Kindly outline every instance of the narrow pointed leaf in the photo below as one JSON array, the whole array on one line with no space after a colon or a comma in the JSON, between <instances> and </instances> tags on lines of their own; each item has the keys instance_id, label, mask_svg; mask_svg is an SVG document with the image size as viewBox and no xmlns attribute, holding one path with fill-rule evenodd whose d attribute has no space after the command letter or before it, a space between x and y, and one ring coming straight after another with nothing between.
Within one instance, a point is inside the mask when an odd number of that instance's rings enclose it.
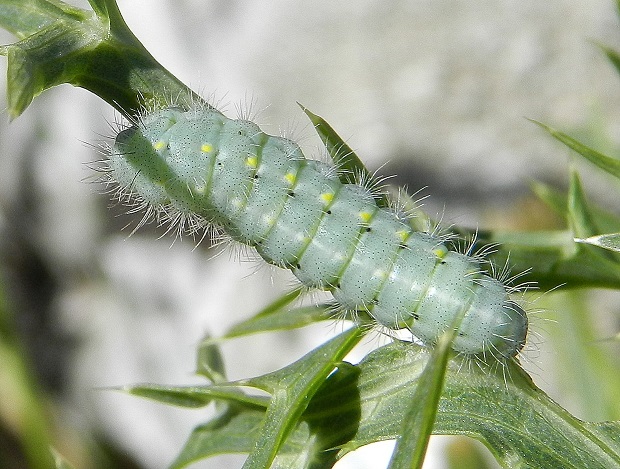
<instances>
[{"instance_id":1,"label":"narrow pointed leaf","mask_svg":"<svg viewBox=\"0 0 620 469\"><path fill-rule=\"evenodd\" d=\"M577 172L573 170L571 173L570 186L568 195L567 210L567 214L569 225L573 232L575 237L587 237L593 235L597 232L597 228L588 207L579 176Z\"/></svg>"},{"instance_id":2,"label":"narrow pointed leaf","mask_svg":"<svg viewBox=\"0 0 620 469\"><path fill-rule=\"evenodd\" d=\"M532 190L539 198L560 215L566 219L567 216L568 197L566 193L543 183L535 181L531 185ZM588 210L593 219L596 226L597 227L607 232L620 232L620 217L616 214L595 205L592 205Z\"/></svg>"},{"instance_id":3,"label":"narrow pointed leaf","mask_svg":"<svg viewBox=\"0 0 620 469\"><path fill-rule=\"evenodd\" d=\"M318 305L295 308L290 310L281 310L268 316L255 316L245 321L240 322L233 327L223 336L216 340L230 339L263 332L297 329L315 323L319 321L334 320L333 308L328 305Z\"/></svg>"},{"instance_id":4,"label":"narrow pointed leaf","mask_svg":"<svg viewBox=\"0 0 620 469\"><path fill-rule=\"evenodd\" d=\"M224 383L226 384L201 386L167 386L151 384L133 385L120 388L123 391L133 395L180 407L195 408L203 407L209 404L214 400L224 401L228 403L233 403L240 404L251 407L261 407L266 408L268 404L268 398L264 396L254 396L243 392L237 383Z\"/></svg>"},{"instance_id":5,"label":"narrow pointed leaf","mask_svg":"<svg viewBox=\"0 0 620 469\"><path fill-rule=\"evenodd\" d=\"M452 328L444 332L435 346L428 362L418 382L416 391L403 420L402 428L396 440L396 445L390 462L389 469L422 469L426 452L435 421L438 409L439 400L443 390L443 385L452 343L456 334L456 328Z\"/></svg>"},{"instance_id":6,"label":"narrow pointed leaf","mask_svg":"<svg viewBox=\"0 0 620 469\"><path fill-rule=\"evenodd\" d=\"M209 338L205 340L204 344L217 343L227 339L236 338L253 334L271 331L288 330L302 327L320 321L333 319L333 309L328 305L323 305L305 306L289 309L288 306L299 298L302 294L304 290L301 286L282 296L267 306L252 317L235 325L222 336L214 338Z\"/></svg>"},{"instance_id":7,"label":"narrow pointed leaf","mask_svg":"<svg viewBox=\"0 0 620 469\"><path fill-rule=\"evenodd\" d=\"M533 181L530 185L531 189L537 197L541 200L551 209L559 215L564 218L566 217L567 205L567 197L565 193L553 187L538 181Z\"/></svg>"},{"instance_id":8,"label":"narrow pointed leaf","mask_svg":"<svg viewBox=\"0 0 620 469\"><path fill-rule=\"evenodd\" d=\"M574 241L575 237L584 238L583 234L575 236L574 231L585 233L597 234L601 229L612 233L620 230L620 218L616 215L596 207L591 207L586 202L577 173L573 173L570 194L566 194L540 183L532 183L533 190L542 200L566 219L571 228L570 230L525 232L492 232L487 241L500 243L503 248L491 256L497 265L503 265L508 261L514 272L528 272L518 280L536 282L542 290L557 288L560 284L565 288L589 287L620 288L620 265L615 257L603 256L591 250L579 248Z\"/></svg>"},{"instance_id":9,"label":"narrow pointed leaf","mask_svg":"<svg viewBox=\"0 0 620 469\"><path fill-rule=\"evenodd\" d=\"M598 235L589 237L584 239L580 238L575 238L575 242L587 244L600 247L609 250L616 252L620 252L620 233L608 233L606 234Z\"/></svg>"},{"instance_id":10,"label":"narrow pointed leaf","mask_svg":"<svg viewBox=\"0 0 620 469\"><path fill-rule=\"evenodd\" d=\"M378 186L373 176L368 170L360 159L356 154L324 119L308 110L306 107L298 103L302 110L309 118L335 164L339 168L340 180L346 184L354 184L365 180L371 188ZM389 206L389 200L385 194L382 194L377 197L377 202L379 206L385 207Z\"/></svg>"},{"instance_id":11,"label":"narrow pointed leaf","mask_svg":"<svg viewBox=\"0 0 620 469\"><path fill-rule=\"evenodd\" d=\"M598 152L590 148L569 136L550 127L540 122L532 120L535 123L547 131L555 138L584 157L597 166L615 177L620 179L620 160L608 156Z\"/></svg>"}]
</instances>

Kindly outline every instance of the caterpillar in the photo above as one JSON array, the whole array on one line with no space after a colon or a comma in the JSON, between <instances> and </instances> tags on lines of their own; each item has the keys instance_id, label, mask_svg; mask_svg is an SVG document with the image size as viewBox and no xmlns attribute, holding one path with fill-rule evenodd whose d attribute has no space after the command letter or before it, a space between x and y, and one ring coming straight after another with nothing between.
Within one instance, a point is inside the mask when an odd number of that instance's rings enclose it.
<instances>
[{"instance_id":1,"label":"caterpillar","mask_svg":"<svg viewBox=\"0 0 620 469\"><path fill-rule=\"evenodd\" d=\"M211 224L224 230L232 239L254 248L266 262L290 270L305 287L329 291L340 309L368 315L389 330L407 329L424 344L430 345L460 317L460 322L452 347L454 351L470 356L488 353L504 360L516 356L524 346L528 329L526 312L510 296L510 289L482 268L483 259L450 249L444 238L414 230L392 210L378 205L371 191L362 184L347 184L340 181L337 168L324 162L305 158L299 146L289 139L266 134L253 122L243 119L230 119L211 106L196 104L189 110L173 106L144 113L116 135L114 142L107 150L107 173L118 186L118 196L129 196L149 214L163 214L181 221L190 221L190 229Z\"/></svg>"}]
</instances>

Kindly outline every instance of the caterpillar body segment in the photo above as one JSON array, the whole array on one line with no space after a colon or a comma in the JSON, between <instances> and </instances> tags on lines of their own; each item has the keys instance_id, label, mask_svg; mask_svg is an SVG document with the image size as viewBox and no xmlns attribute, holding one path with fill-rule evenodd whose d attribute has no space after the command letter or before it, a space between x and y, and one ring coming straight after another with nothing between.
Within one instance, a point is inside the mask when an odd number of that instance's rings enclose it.
<instances>
[{"instance_id":1,"label":"caterpillar body segment","mask_svg":"<svg viewBox=\"0 0 620 469\"><path fill-rule=\"evenodd\" d=\"M438 238L413 230L390 211L379 207L367 189L355 184L342 184L332 166L304 157L298 145L289 140L263 133L257 125L249 121L229 119L213 108L199 107L186 111L172 107L146 114L130 127L118 133L109 155L110 174L125 193L132 193L145 205L166 210L174 209L187 216L197 217L221 227L235 240L254 247L267 262L290 270L306 286L330 291L343 309L366 312L380 324L390 329L407 328L424 343L430 345L458 318L462 318L453 346L455 351L470 355L489 353L504 358L515 357L525 344L528 322L525 311L511 300L506 287L498 280L484 273L478 259L448 249Z\"/></svg>"}]
</instances>

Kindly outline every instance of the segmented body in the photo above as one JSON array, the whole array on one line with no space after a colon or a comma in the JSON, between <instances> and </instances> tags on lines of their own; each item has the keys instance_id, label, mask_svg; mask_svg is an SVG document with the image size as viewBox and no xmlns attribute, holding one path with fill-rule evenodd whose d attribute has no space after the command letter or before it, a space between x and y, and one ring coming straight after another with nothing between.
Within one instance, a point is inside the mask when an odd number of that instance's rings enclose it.
<instances>
[{"instance_id":1,"label":"segmented body","mask_svg":"<svg viewBox=\"0 0 620 469\"><path fill-rule=\"evenodd\" d=\"M453 346L456 351L471 354L489 353L503 357L514 357L524 345L528 326L526 313L509 298L507 288L498 280L484 273L477 259L448 249L440 240L428 234L414 231L391 211L378 206L368 190L359 185L341 183L334 168L322 162L306 159L297 144L287 139L266 134L253 122L229 119L213 108L199 107L188 111L170 108L146 114L133 126L119 133L109 155L110 173L124 191L134 193L146 205L164 210L171 207L183 214L196 215L223 228L233 239L253 247L267 262L290 270L306 286L330 291L342 309L366 312L382 325L391 329L407 328L424 343L430 344L458 318L462 318Z\"/></svg>"}]
</instances>

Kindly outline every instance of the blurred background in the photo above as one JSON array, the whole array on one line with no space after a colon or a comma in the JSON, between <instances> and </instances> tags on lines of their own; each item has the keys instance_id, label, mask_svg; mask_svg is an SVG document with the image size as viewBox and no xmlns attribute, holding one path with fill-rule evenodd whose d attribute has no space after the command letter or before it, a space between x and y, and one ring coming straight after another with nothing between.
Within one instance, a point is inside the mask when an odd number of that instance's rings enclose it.
<instances>
[{"instance_id":1,"label":"blurred background","mask_svg":"<svg viewBox=\"0 0 620 469\"><path fill-rule=\"evenodd\" d=\"M150 52L172 73L235 116L238 108L259 111L256 121L269 133L285 133L299 141L309 157L324 158L324 152L296 101L325 118L372 170L396 177L390 181L433 196L423 202L429 215L443 214L444 223L492 229L540 229L554 227L557 220L533 199L528 184L535 179L566 188L570 152L523 117L543 121L613 155L620 142L620 85L617 74L595 43L620 46L620 24L612 0L491 1L357 0L267 0L252 3L235 0L117 0L128 24ZM128 396L108 388L143 382L180 385L203 382L193 375L196 346L205 335L221 335L234 323L250 316L293 285L292 276L228 250L216 258L207 245L163 235L164 230L149 225L130 237L131 228L122 228L140 218L113 204L101 185L86 182L96 176L86 163L102 158L89 144L106 140L119 117L104 102L82 90L65 85L44 93L14 123L0 118L0 273L4 346L0 342L0 443L0 467L27 469L19 436L35 430L24 426L28 412L45 412L57 437L64 442L60 450L80 467L164 468L173 460L193 427L207 418L209 410L180 410ZM261 335L223 345L229 379L267 373L292 361L340 330L331 323L285 334ZM530 366L536 384L579 417L592 421L611 417L584 408L557 362L562 353L551 347L555 321L535 323L542 340ZM586 297L595 308L601 339L617 330L618 296L607 292ZM348 455L337 468L375 468L385 466L392 448L387 442ZM584 166L583 175L589 196L606 207L614 207L612 183ZM463 443L437 439L428 457L426 468L448 468L445 448ZM244 458L232 456L199 462L197 468L239 468ZM5 32L2 43L14 41Z\"/></svg>"}]
</instances>

